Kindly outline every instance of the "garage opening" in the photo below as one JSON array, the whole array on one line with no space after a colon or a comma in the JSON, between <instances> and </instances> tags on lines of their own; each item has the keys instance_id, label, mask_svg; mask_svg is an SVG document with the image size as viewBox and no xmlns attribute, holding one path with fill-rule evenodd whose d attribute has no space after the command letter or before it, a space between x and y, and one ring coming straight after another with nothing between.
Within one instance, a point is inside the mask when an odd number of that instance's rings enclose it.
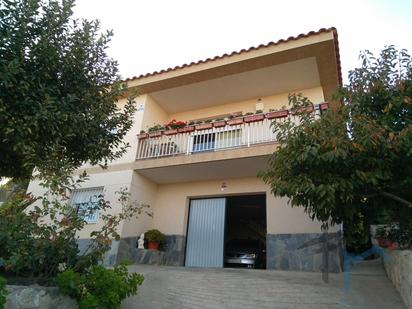
<instances>
[{"instance_id":1,"label":"garage opening","mask_svg":"<svg viewBox=\"0 0 412 309\"><path fill-rule=\"evenodd\" d=\"M266 195L258 195L236 196L226 198L225 240L224 241L224 267L230 267L257 268L262 269L266 269L266 237L267 233L266 226Z\"/></svg>"}]
</instances>

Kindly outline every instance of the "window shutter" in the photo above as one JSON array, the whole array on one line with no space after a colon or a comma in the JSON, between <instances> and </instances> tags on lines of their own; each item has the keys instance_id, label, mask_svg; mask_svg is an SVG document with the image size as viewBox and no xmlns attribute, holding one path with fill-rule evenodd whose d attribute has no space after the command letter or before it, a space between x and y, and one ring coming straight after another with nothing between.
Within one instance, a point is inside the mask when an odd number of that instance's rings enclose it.
<instances>
[{"instance_id":1,"label":"window shutter","mask_svg":"<svg viewBox=\"0 0 412 309\"><path fill-rule=\"evenodd\" d=\"M82 213L85 221L88 223L96 223L98 219L98 210L90 211L90 207L91 208L95 207L97 203L103 194L103 187L96 188L90 188L74 190L71 195L70 202L73 207L76 207L78 212Z\"/></svg>"}]
</instances>

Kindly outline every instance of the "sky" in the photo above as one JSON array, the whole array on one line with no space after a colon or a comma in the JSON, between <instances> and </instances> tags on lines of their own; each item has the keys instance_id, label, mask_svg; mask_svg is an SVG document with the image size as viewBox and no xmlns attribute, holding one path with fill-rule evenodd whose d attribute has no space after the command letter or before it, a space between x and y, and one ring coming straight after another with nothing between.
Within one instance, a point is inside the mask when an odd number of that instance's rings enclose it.
<instances>
[{"instance_id":1,"label":"sky","mask_svg":"<svg viewBox=\"0 0 412 309\"><path fill-rule=\"evenodd\" d=\"M394 44L398 48L406 48L412 54L412 0L357 0L323 1L319 0L301 1L289 0L275 1L255 0L251 1L235 0L205 1L193 0L77 0L74 12L76 18L95 19L100 20L102 29L113 29L114 36L110 44L109 55L118 61L122 79L191 62L281 39L322 28L336 27L338 32L344 84L347 80L348 71L360 65L358 58L359 52L366 49L377 53L386 45Z\"/></svg>"}]
</instances>

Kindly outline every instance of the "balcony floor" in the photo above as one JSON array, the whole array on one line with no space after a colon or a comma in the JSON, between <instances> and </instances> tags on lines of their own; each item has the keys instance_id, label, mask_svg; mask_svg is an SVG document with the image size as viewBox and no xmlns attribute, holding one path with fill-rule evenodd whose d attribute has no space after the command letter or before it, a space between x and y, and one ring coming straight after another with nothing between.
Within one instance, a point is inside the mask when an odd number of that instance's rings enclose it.
<instances>
[{"instance_id":1,"label":"balcony floor","mask_svg":"<svg viewBox=\"0 0 412 309\"><path fill-rule=\"evenodd\" d=\"M160 184L195 181L202 181L220 179L225 179L243 177L255 177L257 172L266 168L269 155L273 153L276 147L276 143L268 143L246 147L216 151L205 152L188 155L182 155L141 160L137 160L134 165L136 171L156 183Z\"/></svg>"}]
</instances>

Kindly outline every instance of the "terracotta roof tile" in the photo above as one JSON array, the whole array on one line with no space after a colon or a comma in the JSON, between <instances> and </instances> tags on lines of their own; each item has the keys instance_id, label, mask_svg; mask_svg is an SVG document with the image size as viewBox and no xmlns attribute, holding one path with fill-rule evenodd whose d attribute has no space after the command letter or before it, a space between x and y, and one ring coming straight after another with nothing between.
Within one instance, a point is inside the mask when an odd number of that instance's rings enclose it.
<instances>
[{"instance_id":1,"label":"terracotta roof tile","mask_svg":"<svg viewBox=\"0 0 412 309\"><path fill-rule=\"evenodd\" d=\"M163 69L159 71L155 71L150 73L143 74L125 79L125 82L144 78L181 69L188 67L221 59L233 56L238 55L259 49L277 45L288 42L297 40L311 36L317 35L322 33L333 32L335 44L335 50L337 66L339 82L342 86L341 66L340 62L339 51L338 36L336 28L333 27L329 28L322 28L317 31L311 31L305 34L300 34L297 36L291 36L286 39L281 39L276 42L272 41L266 44L261 44L258 46L253 46L246 49L242 49L239 51L235 51L211 58L208 58L204 60L200 60L196 62L192 62L188 64L179 65L172 68Z\"/></svg>"}]
</instances>

